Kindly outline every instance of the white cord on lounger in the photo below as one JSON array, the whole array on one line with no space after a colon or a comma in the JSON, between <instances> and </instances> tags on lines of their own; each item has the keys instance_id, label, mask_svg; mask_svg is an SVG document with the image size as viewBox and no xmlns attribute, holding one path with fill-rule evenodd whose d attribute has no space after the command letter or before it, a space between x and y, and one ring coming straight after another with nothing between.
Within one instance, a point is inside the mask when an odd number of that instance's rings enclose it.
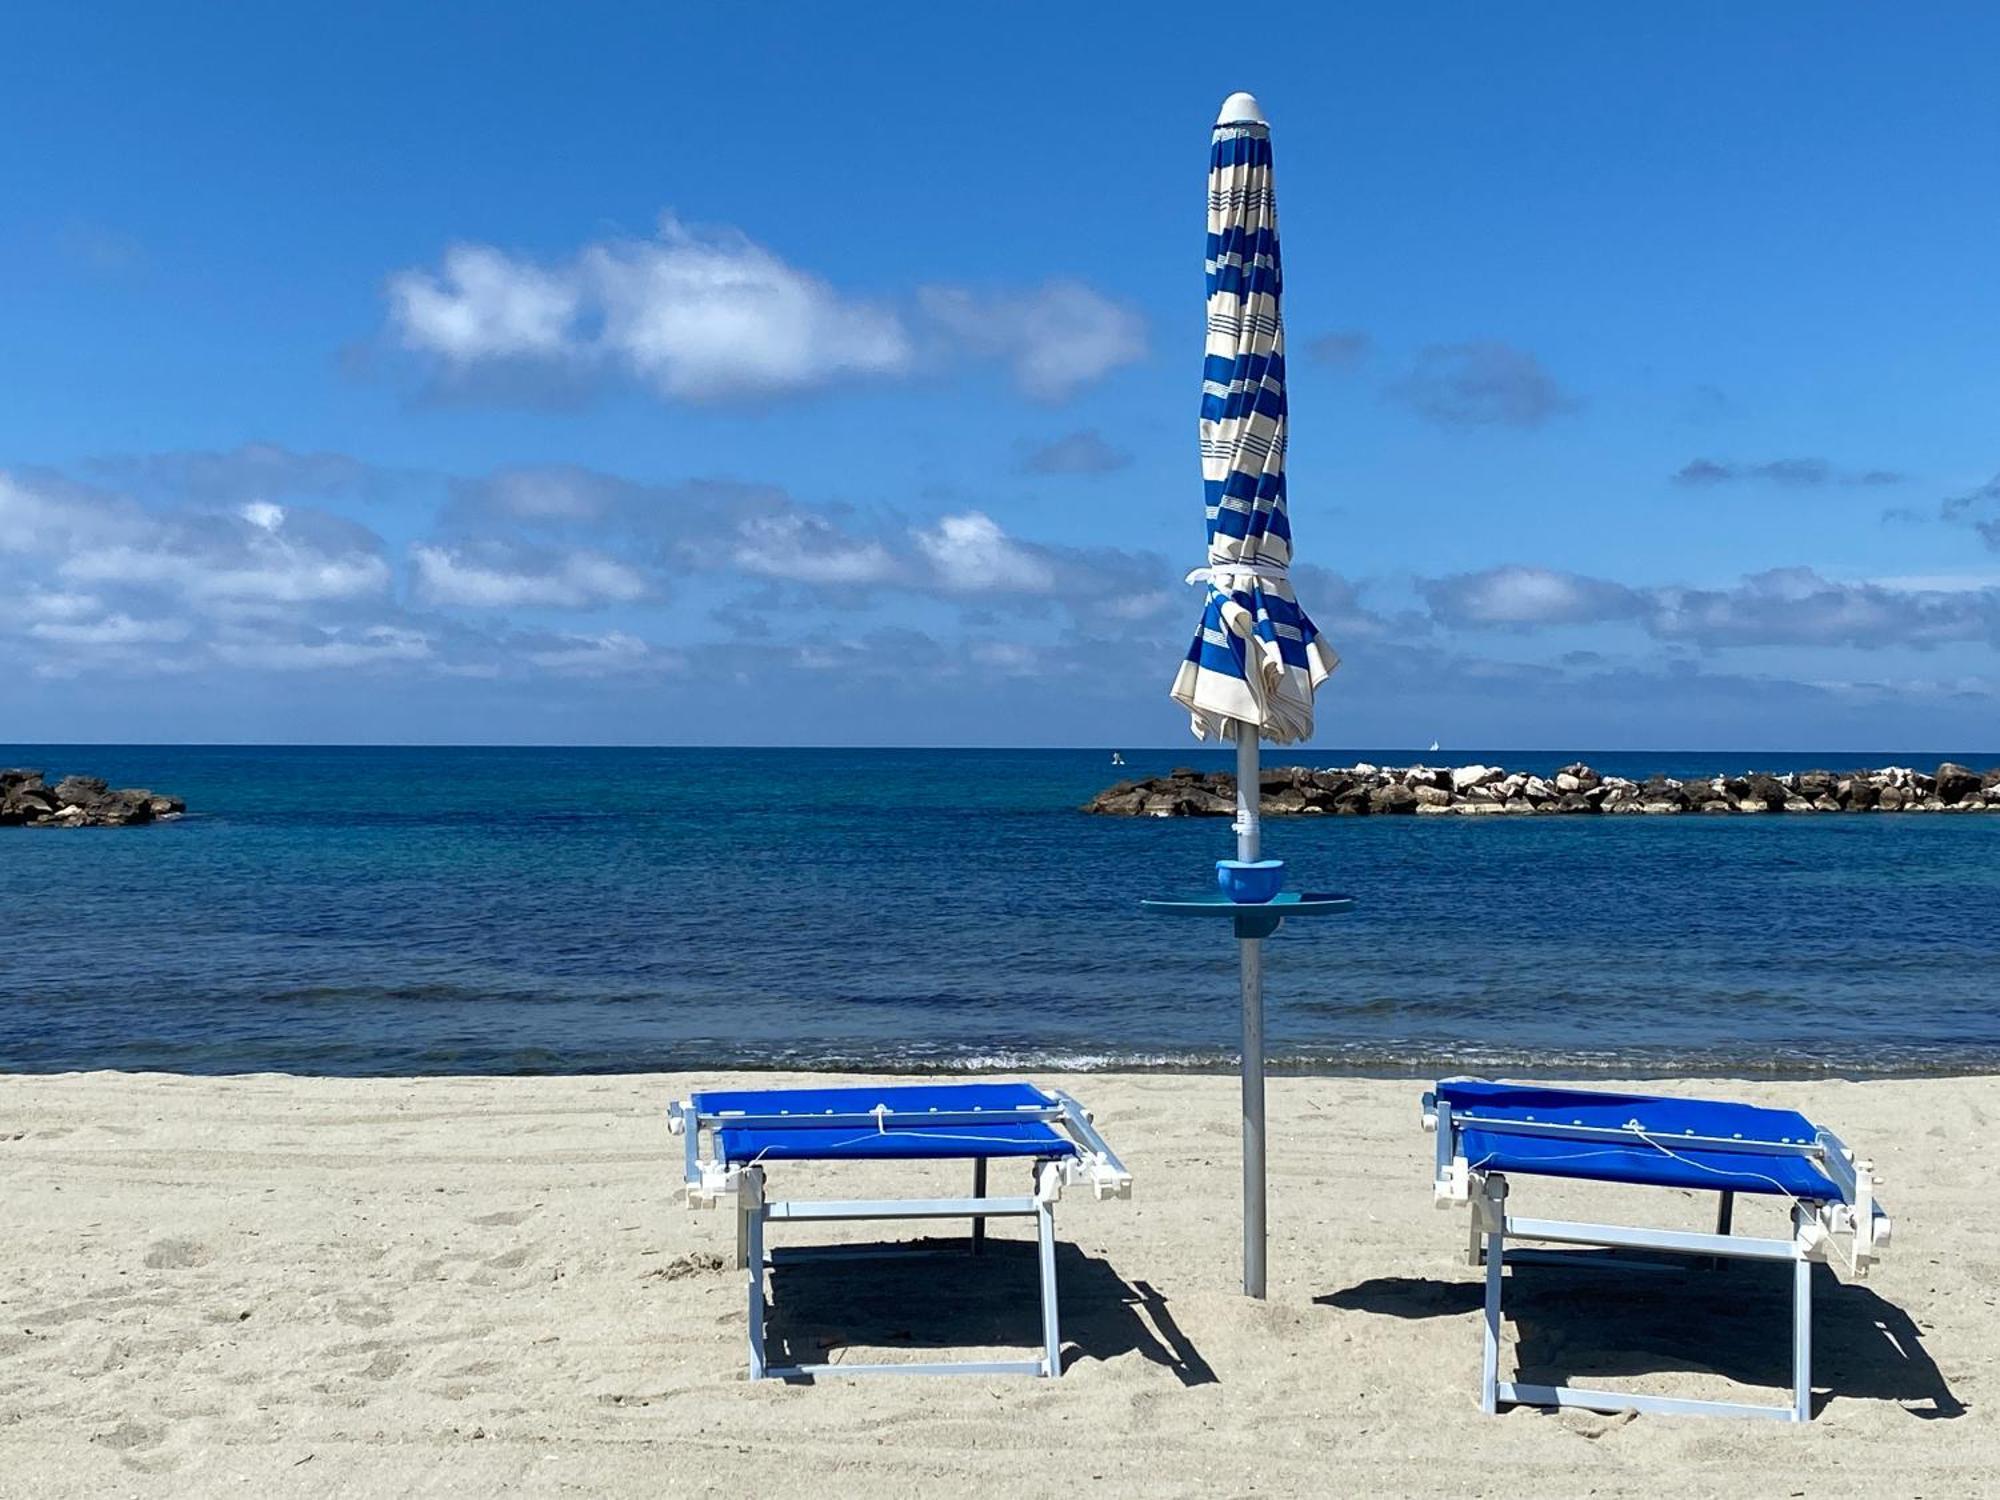
<instances>
[{"instance_id":1,"label":"white cord on lounger","mask_svg":"<svg viewBox=\"0 0 2000 1500\"><path fill-rule=\"evenodd\" d=\"M1746 1169L1728 1169L1711 1166L1675 1152L1634 1121L1626 1124L1623 1128L1667 1157L1689 1167L1723 1177L1752 1179L1769 1183L1776 1192L1797 1208L1809 1207L1779 1180L1766 1174ZM1618 1148L1602 1148L1542 1158L1547 1161L1575 1161L1616 1154ZM1498 1153L1489 1153L1478 1162L1470 1165L1468 1171L1482 1171ZM1481 1122L1473 1116L1470 1122L1475 1129Z\"/></svg>"}]
</instances>

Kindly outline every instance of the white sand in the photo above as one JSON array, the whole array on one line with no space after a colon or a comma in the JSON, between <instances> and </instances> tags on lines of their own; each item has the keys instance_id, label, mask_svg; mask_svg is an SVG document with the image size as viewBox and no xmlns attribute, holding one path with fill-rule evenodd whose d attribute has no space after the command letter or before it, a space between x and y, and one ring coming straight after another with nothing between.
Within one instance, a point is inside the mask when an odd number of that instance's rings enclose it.
<instances>
[{"instance_id":1,"label":"white sand","mask_svg":"<svg viewBox=\"0 0 2000 1500\"><path fill-rule=\"evenodd\" d=\"M1877 1159L1898 1242L1867 1284L1818 1286L1820 1418L1811 1425L1477 1412L1477 1273L1460 1264L1464 1220L1432 1209L1415 1082L1285 1079L1272 1083L1272 1296L1265 1306L1241 1298L1234 1079L1107 1075L1072 1080L1139 1181L1129 1205L1068 1197L1059 1211L1069 1369L1063 1380L928 1378L752 1386L742 1381L744 1318L729 1212L687 1212L661 1110L695 1081L671 1077L358 1081L258 1077L224 1080L102 1075L0 1079L0 1495L909 1494L1930 1495L2000 1494L2000 1246L1995 1239L1997 1081L1703 1085L1703 1091L1804 1108ZM1780 1399L1789 1353L1785 1271L1751 1268L1710 1278L1523 1271L1502 1367L1521 1357L1544 1376L1686 1394ZM825 1357L922 1358L938 1336L1027 1352L1036 1339L1032 1268L1012 1222L988 1259L785 1270L774 1334ZM1637 1203L1698 1228L1713 1199L1521 1181L1516 1208L1614 1219ZM834 1186L818 1168L774 1173L774 1191L810 1197ZM889 1186L887 1168L841 1177L839 1191ZM1760 1202L1738 1216L1744 1233L1778 1218ZM958 1168L923 1168L954 1192Z\"/></svg>"}]
</instances>

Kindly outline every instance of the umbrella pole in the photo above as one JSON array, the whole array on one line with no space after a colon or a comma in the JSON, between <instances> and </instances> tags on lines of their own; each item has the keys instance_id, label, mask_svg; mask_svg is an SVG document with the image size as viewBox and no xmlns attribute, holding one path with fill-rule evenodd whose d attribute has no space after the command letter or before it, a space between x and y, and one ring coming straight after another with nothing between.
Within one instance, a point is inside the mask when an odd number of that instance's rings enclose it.
<instances>
[{"instance_id":1,"label":"umbrella pole","mask_svg":"<svg viewBox=\"0 0 2000 1500\"><path fill-rule=\"evenodd\" d=\"M1264 1031L1260 938L1239 939L1242 1016L1242 1057L1244 1293L1262 1300L1266 1294L1266 1205ZM1237 858L1243 862L1260 859L1260 740L1257 726L1239 722L1237 745Z\"/></svg>"}]
</instances>

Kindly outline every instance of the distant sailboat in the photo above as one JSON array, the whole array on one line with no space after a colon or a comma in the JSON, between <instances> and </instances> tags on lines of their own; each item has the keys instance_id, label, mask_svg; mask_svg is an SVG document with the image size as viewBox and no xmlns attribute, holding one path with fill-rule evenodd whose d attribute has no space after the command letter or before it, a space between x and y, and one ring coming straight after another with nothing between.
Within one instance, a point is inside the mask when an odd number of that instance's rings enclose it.
<instances>
[{"instance_id":1,"label":"distant sailboat","mask_svg":"<svg viewBox=\"0 0 2000 1500\"><path fill-rule=\"evenodd\" d=\"M1115 751L1111 753L1111 764L1115 766L1123 766L1127 763L1121 753Z\"/></svg>"},{"instance_id":2,"label":"distant sailboat","mask_svg":"<svg viewBox=\"0 0 2000 1500\"><path fill-rule=\"evenodd\" d=\"M1439 742L1434 739L1430 744L1428 748L1429 752L1438 752L1441 748Z\"/></svg>"}]
</instances>

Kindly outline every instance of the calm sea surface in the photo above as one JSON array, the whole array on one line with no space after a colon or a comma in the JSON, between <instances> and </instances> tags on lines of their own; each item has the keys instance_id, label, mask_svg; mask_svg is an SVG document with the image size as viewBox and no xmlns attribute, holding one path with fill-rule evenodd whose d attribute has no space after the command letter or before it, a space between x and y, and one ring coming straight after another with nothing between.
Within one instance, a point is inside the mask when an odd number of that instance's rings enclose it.
<instances>
[{"instance_id":1,"label":"calm sea surface","mask_svg":"<svg viewBox=\"0 0 2000 1500\"><path fill-rule=\"evenodd\" d=\"M0 830L0 1071L100 1068L376 1074L800 1066L930 1069L1232 1066L1237 1016L1234 946L1219 923L1142 914L1139 897L1212 891L1212 860L1233 852L1224 820L1089 819L1076 806L1112 778L1227 763L1217 752L1130 753L1122 771L1102 752L0 747L0 760L183 794L196 811L178 823L131 830ZM1266 853L1289 860L1293 886L1348 891L1360 902L1353 915L1291 923L1267 946L1269 1029L1275 1065L1300 1069L1798 1072L2000 1071L2000 816L1815 815L1720 818L1290 819L1267 824ZM1587 755L1600 769L1638 775L1909 763L1910 756ZM1458 754L1549 772L1574 752Z\"/></svg>"}]
</instances>

